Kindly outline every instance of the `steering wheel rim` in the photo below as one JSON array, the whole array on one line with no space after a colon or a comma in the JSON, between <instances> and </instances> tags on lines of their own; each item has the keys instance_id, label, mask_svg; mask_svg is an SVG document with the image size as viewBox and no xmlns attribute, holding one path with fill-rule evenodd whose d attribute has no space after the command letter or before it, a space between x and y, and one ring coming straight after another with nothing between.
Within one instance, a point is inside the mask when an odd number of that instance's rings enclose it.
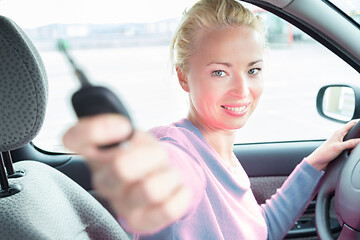
<instances>
[{"instance_id":1,"label":"steering wheel rim","mask_svg":"<svg viewBox=\"0 0 360 240\"><path fill-rule=\"evenodd\" d=\"M328 166L324 176L320 183L320 187L317 196L315 212L315 221L318 237L323 240L333 239L330 228L329 219L330 200L335 194L335 210L339 222L342 227L341 233L338 239L360 239L360 144L350 153L349 149L342 153L333 161ZM360 122L358 122L349 132L345 137L344 140L360 137Z\"/></svg>"}]
</instances>

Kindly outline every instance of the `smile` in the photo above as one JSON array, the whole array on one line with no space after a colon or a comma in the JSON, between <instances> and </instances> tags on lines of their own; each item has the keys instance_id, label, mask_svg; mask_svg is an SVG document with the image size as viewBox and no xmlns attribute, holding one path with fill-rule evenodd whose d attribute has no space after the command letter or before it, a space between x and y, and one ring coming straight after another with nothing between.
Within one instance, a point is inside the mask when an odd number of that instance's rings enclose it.
<instances>
[{"instance_id":1,"label":"smile","mask_svg":"<svg viewBox=\"0 0 360 240\"><path fill-rule=\"evenodd\" d=\"M234 117L241 117L245 115L248 111L248 108L249 104L243 104L240 106L229 106L221 105L221 106L225 111L228 114Z\"/></svg>"},{"instance_id":2,"label":"smile","mask_svg":"<svg viewBox=\"0 0 360 240\"><path fill-rule=\"evenodd\" d=\"M221 107L228 110L236 112L243 112L247 107L248 106L236 107L230 107L224 106L222 105Z\"/></svg>"}]
</instances>

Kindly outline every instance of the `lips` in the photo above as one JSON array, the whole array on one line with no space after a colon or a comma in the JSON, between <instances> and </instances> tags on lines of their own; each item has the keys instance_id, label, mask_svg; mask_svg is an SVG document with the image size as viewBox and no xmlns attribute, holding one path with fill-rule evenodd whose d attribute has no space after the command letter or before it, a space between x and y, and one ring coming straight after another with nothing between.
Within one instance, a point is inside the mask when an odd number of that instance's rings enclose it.
<instances>
[{"instance_id":1,"label":"lips","mask_svg":"<svg viewBox=\"0 0 360 240\"><path fill-rule=\"evenodd\" d=\"M245 104L228 105L221 105L222 108L229 114L233 116L242 116L246 114L248 110L248 105L249 107L250 103L243 103Z\"/></svg>"},{"instance_id":2,"label":"lips","mask_svg":"<svg viewBox=\"0 0 360 240\"><path fill-rule=\"evenodd\" d=\"M240 112L244 110L247 106L236 107L232 107L222 106L224 108L231 111Z\"/></svg>"}]
</instances>

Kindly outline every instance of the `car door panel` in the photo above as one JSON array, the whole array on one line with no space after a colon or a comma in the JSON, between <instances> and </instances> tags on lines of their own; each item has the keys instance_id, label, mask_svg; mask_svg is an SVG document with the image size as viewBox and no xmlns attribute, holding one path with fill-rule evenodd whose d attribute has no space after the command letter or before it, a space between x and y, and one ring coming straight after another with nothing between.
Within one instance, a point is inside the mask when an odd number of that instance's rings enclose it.
<instances>
[{"instance_id":1,"label":"car door panel","mask_svg":"<svg viewBox=\"0 0 360 240\"><path fill-rule=\"evenodd\" d=\"M249 176L249 177L266 176L288 176L300 161L307 156L320 145L322 141L299 141L295 142L264 143L246 144L238 144L234 146L234 152Z\"/></svg>"},{"instance_id":2,"label":"car door panel","mask_svg":"<svg viewBox=\"0 0 360 240\"><path fill-rule=\"evenodd\" d=\"M239 144L234 146L234 152L249 176L252 190L256 199L259 204L262 204L274 194L275 194L277 189L281 187L283 183L291 173L296 166L301 162L303 158L307 156L319 146L321 145L323 141L299 141L295 142L264 143L250 144ZM286 237L286 239L308 239L306 240L317 239L314 217L315 211L316 197L309 205L305 212L295 224ZM330 217L331 215L330 224L336 235L340 229L337 221L335 212L331 208Z\"/></svg>"}]
</instances>

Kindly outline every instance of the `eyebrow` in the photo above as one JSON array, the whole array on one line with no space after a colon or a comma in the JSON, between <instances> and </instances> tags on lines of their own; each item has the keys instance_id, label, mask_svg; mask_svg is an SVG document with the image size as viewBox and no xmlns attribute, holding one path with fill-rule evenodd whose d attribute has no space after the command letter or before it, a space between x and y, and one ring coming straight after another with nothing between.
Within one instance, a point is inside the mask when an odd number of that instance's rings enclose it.
<instances>
[{"instance_id":1,"label":"eyebrow","mask_svg":"<svg viewBox=\"0 0 360 240\"><path fill-rule=\"evenodd\" d=\"M263 62L263 61L261 58L260 60L254 61L249 63L248 66L252 66L256 64L256 63Z\"/></svg>"},{"instance_id":2,"label":"eyebrow","mask_svg":"<svg viewBox=\"0 0 360 240\"><path fill-rule=\"evenodd\" d=\"M209 62L211 63L207 64L207 66L214 64L224 65L228 67L232 67L232 64L225 62ZM261 59L259 60L257 60L249 63L248 66L248 67L251 66L255 65L256 63L263 62L263 60Z\"/></svg>"}]
</instances>

